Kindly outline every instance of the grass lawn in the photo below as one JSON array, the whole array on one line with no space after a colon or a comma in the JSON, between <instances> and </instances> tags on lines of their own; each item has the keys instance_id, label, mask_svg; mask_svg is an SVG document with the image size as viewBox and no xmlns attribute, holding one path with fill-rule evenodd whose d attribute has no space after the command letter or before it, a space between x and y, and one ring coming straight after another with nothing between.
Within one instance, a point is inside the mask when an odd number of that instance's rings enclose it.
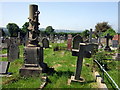
<instances>
[{"instance_id":1,"label":"grass lawn","mask_svg":"<svg viewBox=\"0 0 120 90\"><path fill-rule=\"evenodd\" d=\"M120 61L110 60L105 60L104 62L108 63L107 64L108 70L107 71L108 73L116 83L120 88L120 81L119 77L120 73L119 75L120 67ZM115 88L114 84L112 83L110 79L107 78L109 77L105 74L104 80L108 88L113 88L111 89ZM104 53L110 54L114 53L117 51L114 51L110 52L106 52ZM107 57L108 59L112 59L111 55L108 55ZM102 73L100 69L98 67L98 70L102 77Z\"/></svg>"},{"instance_id":2,"label":"grass lawn","mask_svg":"<svg viewBox=\"0 0 120 90\"><path fill-rule=\"evenodd\" d=\"M65 43L61 43L63 44L58 44L63 50L57 51L53 51L54 44L51 44L52 47L45 49L44 50L44 61L49 67L53 67L55 69L55 73L51 73L50 75L45 74L43 75L47 75L49 79L49 81L45 88L97 88L97 85L95 81L94 83L94 78L93 78L91 70L92 66L92 58L89 59L85 58L83 62L83 66L81 75L85 80L85 82L83 83L71 83L71 85L67 85L68 79L70 79L71 75L75 75L74 74L76 67L76 65L77 57L73 56L72 55L70 51L68 51L64 48L61 47L66 47ZM2 80L2 87L5 88L39 88L41 83L40 77L31 77L27 78L21 77L19 75L19 69L22 67L23 63L23 46L20 46L20 59L18 59L13 62L12 61L9 68L9 72L11 72L13 73L11 77L3 77ZM7 61L7 58L2 58L3 61ZM84 64L89 63L90 65L89 67Z\"/></svg>"}]
</instances>

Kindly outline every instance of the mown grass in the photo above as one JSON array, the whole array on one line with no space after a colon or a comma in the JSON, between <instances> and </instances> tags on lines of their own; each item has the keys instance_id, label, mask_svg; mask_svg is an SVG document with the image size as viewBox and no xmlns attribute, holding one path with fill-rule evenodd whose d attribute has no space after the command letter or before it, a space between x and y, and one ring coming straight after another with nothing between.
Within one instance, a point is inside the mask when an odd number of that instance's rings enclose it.
<instances>
[{"instance_id":1,"label":"mown grass","mask_svg":"<svg viewBox=\"0 0 120 90\"><path fill-rule=\"evenodd\" d=\"M19 46L20 50L20 58L15 60L16 61L11 62L9 68L8 72L9 72L13 73L11 77L2 77L2 88L39 88L41 83L40 77L27 77L29 78L21 77L19 74L19 70L22 66L24 64L23 55L23 46ZM8 61L6 57L4 57L3 56L2 61Z\"/></svg>"},{"instance_id":2,"label":"mown grass","mask_svg":"<svg viewBox=\"0 0 120 90\"><path fill-rule=\"evenodd\" d=\"M44 88L97 88L97 85L92 75L91 69L92 67L92 58L88 59L84 59L83 64L83 66L81 75L85 80L85 82L83 83L71 83L71 85L67 85L68 81L69 78L74 75L76 69L76 65L77 57L73 56L72 56L71 52L66 50L66 42L64 43L57 44L63 49L58 51L53 51L55 44L52 43L50 48L44 49L44 61L49 67L53 67L55 71L56 72L47 75L49 79L49 81L46 87ZM11 63L8 71L13 73L11 77L3 77L2 80L3 88L38 88L40 86L41 82L40 77L32 77L26 78L20 77L19 73L19 69L21 68L24 63L23 56L23 46L20 46L20 58ZM1 60L6 61L7 61L7 58L4 58ZM89 67L84 64L89 63L90 65Z\"/></svg>"}]
</instances>

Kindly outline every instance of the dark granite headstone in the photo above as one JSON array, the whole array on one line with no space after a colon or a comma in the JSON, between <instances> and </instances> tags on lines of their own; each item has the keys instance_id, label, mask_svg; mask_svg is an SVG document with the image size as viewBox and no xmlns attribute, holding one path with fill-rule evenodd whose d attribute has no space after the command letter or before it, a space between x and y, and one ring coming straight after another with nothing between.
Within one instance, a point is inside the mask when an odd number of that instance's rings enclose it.
<instances>
[{"instance_id":1,"label":"dark granite headstone","mask_svg":"<svg viewBox=\"0 0 120 90\"><path fill-rule=\"evenodd\" d=\"M73 37L73 45L72 49L78 49L79 47L79 43L82 43L83 41L82 37L78 34L77 35Z\"/></svg>"},{"instance_id":2,"label":"dark granite headstone","mask_svg":"<svg viewBox=\"0 0 120 90\"><path fill-rule=\"evenodd\" d=\"M49 48L49 40L47 38L43 38L42 42L43 48Z\"/></svg>"},{"instance_id":3,"label":"dark granite headstone","mask_svg":"<svg viewBox=\"0 0 120 90\"><path fill-rule=\"evenodd\" d=\"M14 60L19 58L19 49L18 44L15 38L11 37L13 38L10 38L10 43L8 47L8 61L13 62L11 61L15 61Z\"/></svg>"}]
</instances>

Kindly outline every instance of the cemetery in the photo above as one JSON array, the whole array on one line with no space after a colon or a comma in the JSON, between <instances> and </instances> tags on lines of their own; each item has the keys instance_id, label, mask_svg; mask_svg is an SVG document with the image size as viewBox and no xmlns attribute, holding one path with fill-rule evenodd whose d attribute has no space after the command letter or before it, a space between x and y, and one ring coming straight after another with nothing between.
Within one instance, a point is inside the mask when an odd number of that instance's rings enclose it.
<instances>
[{"instance_id":1,"label":"cemetery","mask_svg":"<svg viewBox=\"0 0 120 90\"><path fill-rule=\"evenodd\" d=\"M0 42L1 40L0 48L1 46L0 53L0 78L1 78L0 82L1 88L6 89L11 88L9 89L16 88L21 88L25 89L29 88L33 89L54 88L70 88L75 89L73 88L88 89L107 89L120 90L120 81L119 77L120 65L120 33L116 33L112 36L110 32L104 35L105 32L99 31L97 33L97 38L95 37L96 33L93 29L90 28L89 30L82 33L55 33L50 32L44 33L45 32L39 30L40 24L39 16L42 12L40 13L38 6L39 5L31 4L29 6L29 16L26 31L27 29L27 32L24 36L23 32L19 32L16 34L11 34L11 36L7 37L3 36L1 30L0 31ZM53 29L52 27L48 26L48 31Z\"/></svg>"}]
</instances>

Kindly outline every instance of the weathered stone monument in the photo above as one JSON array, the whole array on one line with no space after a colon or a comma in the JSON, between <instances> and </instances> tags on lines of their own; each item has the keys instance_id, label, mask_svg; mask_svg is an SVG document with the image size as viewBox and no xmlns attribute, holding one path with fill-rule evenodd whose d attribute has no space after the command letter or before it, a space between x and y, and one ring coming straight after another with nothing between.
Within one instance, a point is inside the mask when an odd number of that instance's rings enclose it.
<instances>
[{"instance_id":1,"label":"weathered stone monument","mask_svg":"<svg viewBox=\"0 0 120 90\"><path fill-rule=\"evenodd\" d=\"M70 34L68 35L67 46L67 50L71 50L72 49L71 45L72 47L72 35Z\"/></svg>"},{"instance_id":2,"label":"weathered stone monument","mask_svg":"<svg viewBox=\"0 0 120 90\"><path fill-rule=\"evenodd\" d=\"M20 72L19 70L21 76L38 76L41 74L39 73L45 72L45 69L46 71L48 67L47 66L44 62L43 64L43 48L37 43L39 43L38 38L38 27L39 23L38 20L38 16L40 12L38 10L38 6L33 4L34 5L30 5L29 8L29 25L28 30L29 28L28 34L29 32L28 37L28 41L29 41L28 45L24 48L24 60L25 64L24 65L20 70Z\"/></svg>"},{"instance_id":3,"label":"weathered stone monument","mask_svg":"<svg viewBox=\"0 0 120 90\"><path fill-rule=\"evenodd\" d=\"M49 48L49 40L47 38L43 38L42 41L43 48Z\"/></svg>"},{"instance_id":4,"label":"weathered stone monument","mask_svg":"<svg viewBox=\"0 0 120 90\"><path fill-rule=\"evenodd\" d=\"M109 33L105 36L106 40L106 46L104 50L107 51L111 51L111 48L109 46L109 39L112 39L112 36L109 35Z\"/></svg>"}]
</instances>

